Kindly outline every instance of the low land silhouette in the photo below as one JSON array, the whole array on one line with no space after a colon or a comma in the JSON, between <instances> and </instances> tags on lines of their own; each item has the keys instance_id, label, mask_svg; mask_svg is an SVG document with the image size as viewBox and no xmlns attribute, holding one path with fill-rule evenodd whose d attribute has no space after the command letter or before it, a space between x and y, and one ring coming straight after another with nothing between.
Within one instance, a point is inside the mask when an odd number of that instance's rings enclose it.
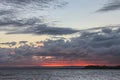
<instances>
[{"instance_id":1,"label":"low land silhouette","mask_svg":"<svg viewBox=\"0 0 120 80\"><path fill-rule=\"evenodd\" d=\"M12 70L16 69L20 70L23 69L27 70L28 69L120 69L120 66L99 66L93 65L89 65L87 66L70 66L56 67L43 67L39 66L25 67L8 67L10 66L4 67L0 67L0 70L9 69L7 70Z\"/></svg>"}]
</instances>

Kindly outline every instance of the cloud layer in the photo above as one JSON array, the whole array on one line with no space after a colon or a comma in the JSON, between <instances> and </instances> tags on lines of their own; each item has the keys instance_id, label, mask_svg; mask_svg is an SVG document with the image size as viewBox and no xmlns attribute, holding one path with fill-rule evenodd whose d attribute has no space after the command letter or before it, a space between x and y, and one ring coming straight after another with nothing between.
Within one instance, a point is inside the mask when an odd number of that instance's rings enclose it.
<instances>
[{"instance_id":1,"label":"cloud layer","mask_svg":"<svg viewBox=\"0 0 120 80\"><path fill-rule=\"evenodd\" d=\"M90 64L105 65L119 65L120 63L119 61L120 57L120 36L120 30L119 26L115 26L117 27L105 27L101 28L84 30L79 33L80 36L78 37L71 38L68 40L63 39L63 38L55 40L51 40L49 39L43 42L38 42L37 43L28 45L24 40L23 42L25 42L24 44L17 48L0 48L0 64L8 64L6 63L12 64L16 64L24 62L28 62L27 63L28 64L35 63L41 63L47 61L57 61L61 60L66 61L78 61L76 60L92 63ZM39 46L35 47L35 45L41 45L41 43L45 44L43 45L45 46ZM16 45L12 41L10 44L14 44L11 46L15 46ZM6 43L0 43L3 45ZM26 64L26 63L25 63L22 64ZM6 44L8 44L7 42Z\"/></svg>"},{"instance_id":2,"label":"cloud layer","mask_svg":"<svg viewBox=\"0 0 120 80\"><path fill-rule=\"evenodd\" d=\"M47 13L48 8L49 9L53 10L53 8L55 8L62 7L66 5L66 2L58 0L11 0L13 1L9 0L2 0L4 1L0 1L0 30L3 31L7 31L7 34L37 34L37 35L40 34L57 35L71 34L72 33L78 32L79 31L67 28L61 28L50 26L46 23L44 21L44 16L43 14Z\"/></svg>"},{"instance_id":3,"label":"cloud layer","mask_svg":"<svg viewBox=\"0 0 120 80\"><path fill-rule=\"evenodd\" d=\"M55 35L62 35L75 33L80 31L79 30L75 30L70 28L65 28L55 27L51 27L45 24L40 24L38 25L37 25L33 27L29 27L25 29L24 28L19 30L14 30L7 33L8 34L34 34L38 35L42 34Z\"/></svg>"},{"instance_id":4,"label":"cloud layer","mask_svg":"<svg viewBox=\"0 0 120 80\"><path fill-rule=\"evenodd\" d=\"M120 0L109 0L107 4L105 4L102 8L97 11L98 12L104 12L116 10L120 10Z\"/></svg>"}]
</instances>

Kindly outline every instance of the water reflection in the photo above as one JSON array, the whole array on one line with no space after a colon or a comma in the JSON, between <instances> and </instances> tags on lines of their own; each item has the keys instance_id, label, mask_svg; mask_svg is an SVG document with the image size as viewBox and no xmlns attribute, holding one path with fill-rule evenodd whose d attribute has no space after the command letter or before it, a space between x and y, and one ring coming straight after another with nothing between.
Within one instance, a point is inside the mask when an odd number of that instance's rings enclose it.
<instances>
[{"instance_id":1,"label":"water reflection","mask_svg":"<svg viewBox=\"0 0 120 80\"><path fill-rule=\"evenodd\" d=\"M120 80L120 70L61 70L57 69L59 70L0 70L0 80Z\"/></svg>"}]
</instances>

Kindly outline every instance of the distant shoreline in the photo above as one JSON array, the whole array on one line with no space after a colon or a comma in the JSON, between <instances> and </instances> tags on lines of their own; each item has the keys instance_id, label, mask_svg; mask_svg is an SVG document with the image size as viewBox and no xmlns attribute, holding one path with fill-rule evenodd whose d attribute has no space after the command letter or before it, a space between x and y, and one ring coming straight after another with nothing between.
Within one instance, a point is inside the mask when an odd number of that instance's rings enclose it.
<instances>
[{"instance_id":1,"label":"distant shoreline","mask_svg":"<svg viewBox=\"0 0 120 80\"><path fill-rule=\"evenodd\" d=\"M25 69L23 70L36 69L84 69L82 70L87 69L118 69L116 70L120 69L120 66L70 66L56 67L43 67L39 66L36 66L32 67L0 67L0 70L20 70Z\"/></svg>"}]
</instances>

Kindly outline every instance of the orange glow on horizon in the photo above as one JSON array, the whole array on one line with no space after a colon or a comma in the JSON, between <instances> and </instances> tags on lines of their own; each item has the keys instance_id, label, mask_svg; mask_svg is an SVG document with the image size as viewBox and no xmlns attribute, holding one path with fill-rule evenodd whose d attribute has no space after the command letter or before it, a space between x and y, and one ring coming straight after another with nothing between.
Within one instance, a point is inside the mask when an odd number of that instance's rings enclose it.
<instances>
[{"instance_id":1,"label":"orange glow on horizon","mask_svg":"<svg viewBox=\"0 0 120 80\"><path fill-rule=\"evenodd\" d=\"M95 62L80 60L72 60L74 61L66 60L59 60L61 59L57 60L49 60L49 58L48 56L48 60L45 60L41 62L31 62L31 64L30 64L26 62L27 63L15 64L6 64L0 65L1 66L7 66L11 67L9 66L23 67L30 67L34 66L47 67L67 67L68 65L68 67L72 66L70 67L75 66L89 66L90 65L97 66L95 65L100 66L105 66L103 65L108 66L117 66L120 64L109 64L102 62L103 63L96 62L95 64Z\"/></svg>"},{"instance_id":2,"label":"orange glow on horizon","mask_svg":"<svg viewBox=\"0 0 120 80\"><path fill-rule=\"evenodd\" d=\"M47 67L58 67L71 66L83 66L94 65L96 64L89 63L82 61L53 61L49 62L51 61L46 62L48 61L41 63L40 66Z\"/></svg>"}]
</instances>

